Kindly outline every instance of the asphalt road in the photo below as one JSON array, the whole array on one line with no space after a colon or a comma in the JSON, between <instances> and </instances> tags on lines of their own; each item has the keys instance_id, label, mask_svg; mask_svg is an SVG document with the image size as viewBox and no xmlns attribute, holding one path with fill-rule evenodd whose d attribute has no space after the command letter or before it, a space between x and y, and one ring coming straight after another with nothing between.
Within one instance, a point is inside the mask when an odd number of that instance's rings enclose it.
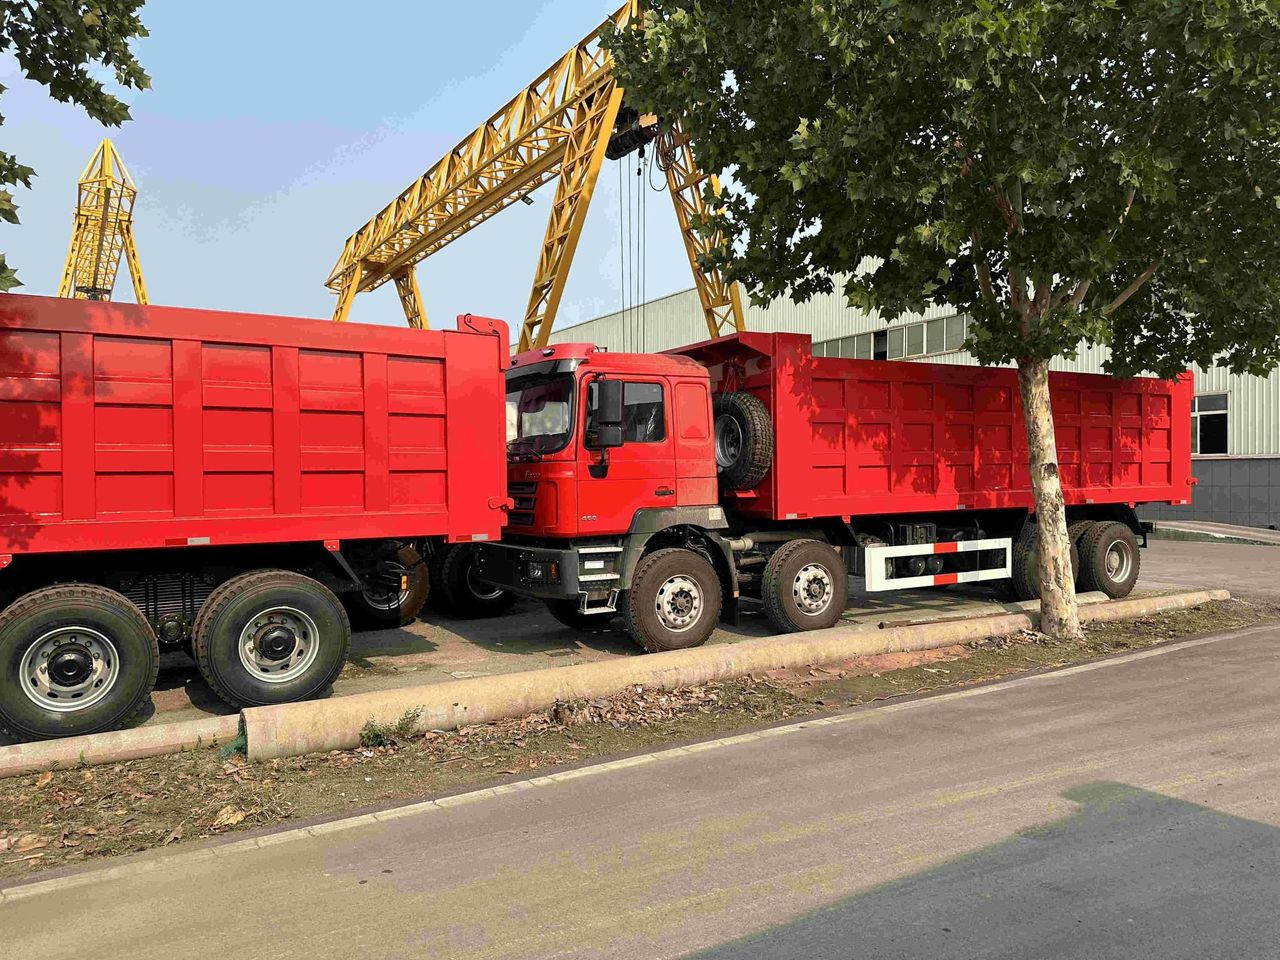
<instances>
[{"instance_id":1,"label":"asphalt road","mask_svg":"<svg viewBox=\"0 0 1280 960\"><path fill-rule=\"evenodd\" d=\"M101 874L101 881L0 903L0 934L6 955L28 959L62 957L188 958L569 957L654 958L696 955L718 958L1078 958L1275 957L1280 938L1280 628L1256 629L1060 672L862 711L748 738L692 748L455 805L432 806L407 816L216 855L206 850Z\"/></svg>"},{"instance_id":2,"label":"asphalt road","mask_svg":"<svg viewBox=\"0 0 1280 960\"><path fill-rule=\"evenodd\" d=\"M1187 589L1226 588L1235 595L1280 599L1280 546L1161 540L1152 539L1148 549L1142 553L1142 564L1137 590L1149 591Z\"/></svg>"}]
</instances>

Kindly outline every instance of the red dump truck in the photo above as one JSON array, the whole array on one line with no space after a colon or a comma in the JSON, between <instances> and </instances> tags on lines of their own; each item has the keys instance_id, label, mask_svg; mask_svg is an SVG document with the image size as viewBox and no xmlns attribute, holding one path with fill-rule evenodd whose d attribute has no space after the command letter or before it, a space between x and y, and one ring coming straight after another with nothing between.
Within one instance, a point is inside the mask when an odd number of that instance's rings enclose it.
<instances>
[{"instance_id":1,"label":"red dump truck","mask_svg":"<svg viewBox=\"0 0 1280 960\"><path fill-rule=\"evenodd\" d=\"M610 354L587 344L562 344L517 356L507 374L509 493L514 502L503 542L477 547L479 576L498 587L543 601L563 624L585 628L621 614L632 637L650 651L684 648L704 643L722 616L734 619L744 603L759 605L781 632L834 625L846 606L847 573L861 575L869 591L995 580L1017 597L1038 595L1033 499L1016 374L1013 370L813 357L808 336L743 333L659 355ZM1190 497L1190 374L1173 381L1059 373L1050 376L1060 467L1081 586L1123 597L1136 581L1146 530L1133 509L1141 502L1186 503Z\"/></svg>"},{"instance_id":2,"label":"red dump truck","mask_svg":"<svg viewBox=\"0 0 1280 960\"><path fill-rule=\"evenodd\" d=\"M0 301L0 726L22 738L73 735L116 727L148 700L163 650L189 650L214 691L233 704L267 704L307 698L325 690L341 670L350 636L348 614L373 624L399 623L417 611L428 589L427 555L445 592L467 587L472 543L498 538L506 515L502 376L508 360L507 328L500 321L461 316L457 332L432 332L264 316L6 295ZM497 592L478 583L468 599L482 604Z\"/></svg>"}]
</instances>

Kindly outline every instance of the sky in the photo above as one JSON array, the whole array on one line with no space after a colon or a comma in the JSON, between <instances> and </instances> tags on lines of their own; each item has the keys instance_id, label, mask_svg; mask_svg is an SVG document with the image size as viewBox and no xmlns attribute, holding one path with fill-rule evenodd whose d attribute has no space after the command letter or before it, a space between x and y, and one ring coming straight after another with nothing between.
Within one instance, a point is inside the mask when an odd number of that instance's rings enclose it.
<instances>
[{"instance_id":1,"label":"sky","mask_svg":"<svg viewBox=\"0 0 1280 960\"><path fill-rule=\"evenodd\" d=\"M484 5L423 0L368 0L361 4L331 0L222 0L215 4L152 0L141 11L150 35L134 49L152 79L152 90L126 93L133 119L117 129L103 128L77 108L51 100L39 85L23 79L14 60L0 57L1 146L38 171L31 190L16 189L21 225L0 225L0 246L25 285L16 292L55 295L69 241L77 179L102 137L112 137L140 190L134 217L139 254L151 303L259 313L329 317L335 298L323 284L347 237L612 12L619 0L502 0ZM647 193L641 232L637 188L625 189L630 172L605 162L556 322L561 328L622 307L624 267L646 254L641 300L661 296L693 285L668 194ZM452 328L454 315L470 312L518 322L523 315L554 189L550 183L533 195L534 205L516 204L419 265L418 276L431 326ZM371 323L404 323L391 283L356 298L351 319ZM127 270L121 265L114 299L132 300Z\"/></svg>"}]
</instances>

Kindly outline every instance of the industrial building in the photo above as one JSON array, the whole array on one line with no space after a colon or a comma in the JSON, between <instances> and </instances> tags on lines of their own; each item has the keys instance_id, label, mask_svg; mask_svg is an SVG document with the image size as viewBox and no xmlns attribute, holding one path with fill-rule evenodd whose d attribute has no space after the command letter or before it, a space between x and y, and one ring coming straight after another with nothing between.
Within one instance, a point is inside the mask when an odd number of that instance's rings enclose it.
<instances>
[{"instance_id":1,"label":"industrial building","mask_svg":"<svg viewBox=\"0 0 1280 960\"><path fill-rule=\"evenodd\" d=\"M1148 519L1191 519L1273 528L1280 526L1280 370L1265 377L1238 375L1217 367L1195 371L1196 398L1193 413L1193 469L1198 480L1190 507L1144 507ZM816 296L803 305L781 299L765 307L744 305L747 330L767 332L794 332L811 334L818 355L895 360L926 360L933 363L974 364L978 361L962 349L966 331L966 318L945 307L936 307L921 315L907 315L888 324L879 316L848 307L837 293ZM696 290L691 288L645 304L551 332L551 342L591 342L614 351L658 351L706 338L706 328ZM1101 374L1108 349L1084 345L1075 358L1058 358L1053 369Z\"/></svg>"}]
</instances>

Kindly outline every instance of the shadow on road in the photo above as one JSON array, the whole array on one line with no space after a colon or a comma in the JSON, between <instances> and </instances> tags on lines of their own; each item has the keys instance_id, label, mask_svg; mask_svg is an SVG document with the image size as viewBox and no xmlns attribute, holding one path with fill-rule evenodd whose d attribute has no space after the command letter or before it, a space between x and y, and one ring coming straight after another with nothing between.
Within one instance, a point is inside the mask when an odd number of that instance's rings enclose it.
<instances>
[{"instance_id":1,"label":"shadow on road","mask_svg":"<svg viewBox=\"0 0 1280 960\"><path fill-rule=\"evenodd\" d=\"M918 875L864 893L750 938L697 954L703 960L761 960L788 957L831 960L918 958L986 958L1075 960L1183 958L1259 958L1280 956L1280 829L1121 784L1103 782L1080 787L1063 795L1081 805L1075 815Z\"/></svg>"}]
</instances>

